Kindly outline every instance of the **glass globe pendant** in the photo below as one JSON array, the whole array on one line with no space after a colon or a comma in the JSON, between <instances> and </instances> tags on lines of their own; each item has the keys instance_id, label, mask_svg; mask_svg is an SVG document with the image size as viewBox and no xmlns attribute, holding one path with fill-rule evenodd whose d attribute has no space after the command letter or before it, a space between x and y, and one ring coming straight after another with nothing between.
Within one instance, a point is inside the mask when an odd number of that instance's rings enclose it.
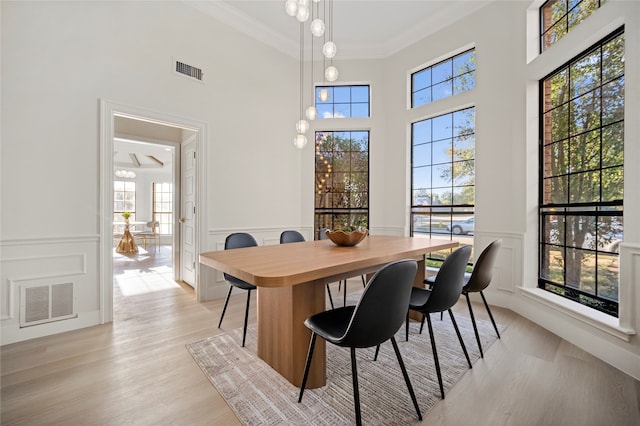
<instances>
[{"instance_id":1,"label":"glass globe pendant","mask_svg":"<svg viewBox=\"0 0 640 426\"><path fill-rule=\"evenodd\" d=\"M309 7L303 4L299 4L297 9L296 16L295 14L296 18L299 22L305 22L308 20L309 16Z\"/></svg>"},{"instance_id":2,"label":"glass globe pendant","mask_svg":"<svg viewBox=\"0 0 640 426\"><path fill-rule=\"evenodd\" d=\"M321 89L318 94L318 97L320 101L325 102L329 100L329 94L328 90L324 89Z\"/></svg>"},{"instance_id":3,"label":"glass globe pendant","mask_svg":"<svg viewBox=\"0 0 640 426\"><path fill-rule=\"evenodd\" d=\"M332 41L327 41L323 46L322 51L324 55L327 59L330 59L335 57L337 52L337 48L336 44Z\"/></svg>"},{"instance_id":4,"label":"glass globe pendant","mask_svg":"<svg viewBox=\"0 0 640 426\"><path fill-rule=\"evenodd\" d=\"M324 35L325 29L325 25L322 19L315 19L311 22L310 27L311 33L316 37L320 37Z\"/></svg>"},{"instance_id":5,"label":"glass globe pendant","mask_svg":"<svg viewBox=\"0 0 640 426\"><path fill-rule=\"evenodd\" d=\"M285 12L290 16L296 16L297 11L298 7L298 2L295 0L286 0L285 5Z\"/></svg>"},{"instance_id":6,"label":"glass globe pendant","mask_svg":"<svg viewBox=\"0 0 640 426\"><path fill-rule=\"evenodd\" d=\"M306 117L310 120L315 120L317 117L317 111L316 107L312 105L307 108L305 112Z\"/></svg>"},{"instance_id":7,"label":"glass globe pendant","mask_svg":"<svg viewBox=\"0 0 640 426\"><path fill-rule=\"evenodd\" d=\"M332 82L337 80L339 74L337 68L334 66L329 66L325 71L325 77L328 81Z\"/></svg>"},{"instance_id":8,"label":"glass globe pendant","mask_svg":"<svg viewBox=\"0 0 640 426\"><path fill-rule=\"evenodd\" d=\"M301 149L305 147L307 143L307 139L305 135L303 134L298 134L294 139L293 143L296 148Z\"/></svg>"},{"instance_id":9,"label":"glass globe pendant","mask_svg":"<svg viewBox=\"0 0 640 426\"><path fill-rule=\"evenodd\" d=\"M298 132L298 133L302 134L306 133L309 128L309 123L305 120L304 119L300 119L296 124L296 129Z\"/></svg>"}]
</instances>

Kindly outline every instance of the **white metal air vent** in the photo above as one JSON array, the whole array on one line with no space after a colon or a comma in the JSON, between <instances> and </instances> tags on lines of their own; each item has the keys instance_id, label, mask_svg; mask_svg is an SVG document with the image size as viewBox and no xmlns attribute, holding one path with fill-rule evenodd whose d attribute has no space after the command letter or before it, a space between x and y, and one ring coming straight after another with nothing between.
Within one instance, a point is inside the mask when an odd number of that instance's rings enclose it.
<instances>
[{"instance_id":1,"label":"white metal air vent","mask_svg":"<svg viewBox=\"0 0 640 426\"><path fill-rule=\"evenodd\" d=\"M20 310L20 327L24 327L66 319L78 317L74 310L74 282L63 282L41 285L21 285Z\"/></svg>"},{"instance_id":2,"label":"white metal air vent","mask_svg":"<svg viewBox=\"0 0 640 426\"><path fill-rule=\"evenodd\" d=\"M199 81L203 81L203 72L201 69L177 60L175 62L175 66L174 70L175 72L197 80Z\"/></svg>"}]
</instances>

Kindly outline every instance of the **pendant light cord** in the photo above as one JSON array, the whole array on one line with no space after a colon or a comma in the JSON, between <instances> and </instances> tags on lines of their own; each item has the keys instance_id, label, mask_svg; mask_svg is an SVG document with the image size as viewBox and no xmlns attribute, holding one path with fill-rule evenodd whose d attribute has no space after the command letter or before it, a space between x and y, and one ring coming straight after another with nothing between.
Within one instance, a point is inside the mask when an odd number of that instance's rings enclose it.
<instances>
[{"instance_id":1,"label":"pendant light cord","mask_svg":"<svg viewBox=\"0 0 640 426\"><path fill-rule=\"evenodd\" d=\"M304 57L304 24L302 21L300 24L300 74L299 78L300 90L300 120L304 119L303 118L303 85L304 63L303 65Z\"/></svg>"}]
</instances>

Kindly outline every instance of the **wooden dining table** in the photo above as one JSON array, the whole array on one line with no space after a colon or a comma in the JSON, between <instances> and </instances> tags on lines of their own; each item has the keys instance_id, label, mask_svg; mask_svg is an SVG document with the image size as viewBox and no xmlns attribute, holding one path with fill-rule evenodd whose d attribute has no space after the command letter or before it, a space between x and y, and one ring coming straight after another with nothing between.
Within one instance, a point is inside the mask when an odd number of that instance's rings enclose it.
<instances>
[{"instance_id":1,"label":"wooden dining table","mask_svg":"<svg viewBox=\"0 0 640 426\"><path fill-rule=\"evenodd\" d=\"M425 274L425 254L458 246L458 242L423 238L384 236L369 236L355 247L336 246L331 240L323 240L215 251L200 254L199 259L201 264L231 275L257 286L257 355L296 387L301 385L311 332L304 324L305 319L314 314L326 310L325 284L356 276L375 273L379 268L387 263L403 259L415 259L418 263L418 271L413 285L422 287ZM326 368L325 341L318 338L306 388L317 388L326 385Z\"/></svg>"}]
</instances>

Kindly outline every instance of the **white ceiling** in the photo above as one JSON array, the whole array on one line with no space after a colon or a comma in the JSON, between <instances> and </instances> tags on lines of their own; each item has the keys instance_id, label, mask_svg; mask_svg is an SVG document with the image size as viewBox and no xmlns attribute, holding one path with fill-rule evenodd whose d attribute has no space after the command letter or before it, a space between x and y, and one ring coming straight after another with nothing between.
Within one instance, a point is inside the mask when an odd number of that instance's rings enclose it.
<instances>
[{"instance_id":1,"label":"white ceiling","mask_svg":"<svg viewBox=\"0 0 640 426\"><path fill-rule=\"evenodd\" d=\"M335 59L378 58L387 57L418 40L441 29L491 3L496 0L333 0L333 38L338 47L338 55ZM285 0L206 0L187 3L225 23L293 57L299 57L299 46L300 24L296 19L287 15L284 9ZM310 20L305 25L309 35L308 27Z\"/></svg>"},{"instance_id":2,"label":"white ceiling","mask_svg":"<svg viewBox=\"0 0 640 426\"><path fill-rule=\"evenodd\" d=\"M113 151L114 155L114 169L118 170L122 169L136 172L165 170L163 171L171 171L173 162L175 147L179 145L189 131L175 127L119 116L115 116L114 121L114 130L115 134Z\"/></svg>"}]
</instances>

